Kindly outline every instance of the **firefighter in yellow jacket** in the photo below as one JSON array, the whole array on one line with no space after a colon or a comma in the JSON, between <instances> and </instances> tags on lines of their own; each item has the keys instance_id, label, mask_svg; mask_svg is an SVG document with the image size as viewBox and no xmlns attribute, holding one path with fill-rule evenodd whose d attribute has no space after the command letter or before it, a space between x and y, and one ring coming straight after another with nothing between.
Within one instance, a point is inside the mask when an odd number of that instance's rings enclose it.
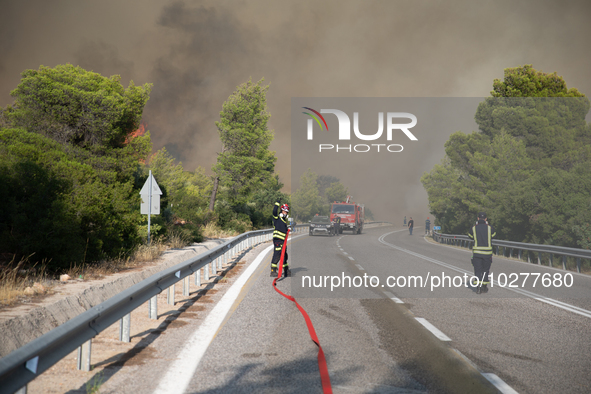
<instances>
[{"instance_id":1,"label":"firefighter in yellow jacket","mask_svg":"<svg viewBox=\"0 0 591 394\"><path fill-rule=\"evenodd\" d=\"M468 236L474 241L472 262L474 269L474 274L479 280L473 283L476 288L476 294L487 293L489 281L488 277L492 261L492 256L493 252L492 245L492 238L495 237L496 233L493 227L488 224L487 220L487 216L485 212L479 212L477 225L473 226Z\"/></svg>"},{"instance_id":2,"label":"firefighter in yellow jacket","mask_svg":"<svg viewBox=\"0 0 591 394\"><path fill-rule=\"evenodd\" d=\"M288 227L288 218L289 208L288 204L280 205L280 201L277 201L273 209L273 226L274 224L273 240L274 252L271 264L271 277L277 277L278 273L278 264L279 264L283 247L287 233ZM283 272L285 277L292 276L288 266L288 255L286 249L283 264ZM281 213L277 213L280 209Z\"/></svg>"}]
</instances>

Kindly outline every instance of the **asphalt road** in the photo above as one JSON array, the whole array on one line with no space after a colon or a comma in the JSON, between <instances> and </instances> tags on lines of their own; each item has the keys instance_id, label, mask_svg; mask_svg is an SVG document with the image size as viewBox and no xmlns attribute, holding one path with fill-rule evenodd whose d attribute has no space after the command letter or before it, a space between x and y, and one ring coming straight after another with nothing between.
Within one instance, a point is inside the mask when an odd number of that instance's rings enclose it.
<instances>
[{"instance_id":1,"label":"asphalt road","mask_svg":"<svg viewBox=\"0 0 591 394\"><path fill-rule=\"evenodd\" d=\"M560 274L565 279L562 271L494 257L493 274L517 275L519 287L509 289L498 284L486 294L477 294L462 281L472 271L469 251L431 243L420 235L419 227L411 237L405 229L390 227L365 229L364 234L333 237L310 237L306 235L294 239L288 249L293 277L280 281L278 287L285 292L294 295L309 314L327 358L328 368L334 392L353 393L441 393L495 392L482 373L491 379L496 376L518 393L591 393L591 278L573 273L573 284L569 287L558 281L551 287L533 286L533 274ZM322 393L317 363L317 347L310 339L303 317L292 302L280 296L271 286L272 279L268 276L270 253L243 288L231 311L195 370L186 393ZM432 277L441 278L450 277L449 287L430 287L437 282ZM443 341L423 325L430 324L438 329ZM415 283L402 286L401 279L413 276ZM335 286L336 278L347 285L347 277L351 278L351 286ZM415 285L420 276L424 286ZM370 275L378 278L367 284Z\"/></svg>"}]
</instances>

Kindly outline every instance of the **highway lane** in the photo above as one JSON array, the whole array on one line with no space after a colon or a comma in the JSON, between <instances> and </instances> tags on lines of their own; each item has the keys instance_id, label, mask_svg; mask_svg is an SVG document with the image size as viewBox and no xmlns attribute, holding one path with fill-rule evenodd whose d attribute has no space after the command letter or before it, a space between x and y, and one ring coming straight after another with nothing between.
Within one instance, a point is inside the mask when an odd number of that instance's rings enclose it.
<instances>
[{"instance_id":1,"label":"highway lane","mask_svg":"<svg viewBox=\"0 0 591 394\"><path fill-rule=\"evenodd\" d=\"M233 312L209 347L186 392L205 393L322 393L317 361L317 347L311 340L303 318L293 303L279 295L271 286L272 280L269 275L270 253L260 268L246 285ZM426 392L426 388L410 376L381 346L377 327L372 324L359 299L307 299L298 300L308 313L313 323L327 358L331 380L335 392L358 393L376 392L417 394ZM293 242L305 244L309 253L317 258L335 258L334 246L336 238L304 237ZM278 287L289 294L291 281L297 280L302 271L294 267L295 277L280 281ZM294 258L291 245L287 250Z\"/></svg>"},{"instance_id":2,"label":"highway lane","mask_svg":"<svg viewBox=\"0 0 591 394\"><path fill-rule=\"evenodd\" d=\"M591 393L591 375L588 371L591 364L591 312L589 305L591 294L591 277L574 274L574 284L571 288L561 287L548 289L527 287L528 291L554 297L571 305L570 311L494 286L488 294L476 295L472 289L464 287L441 289L392 288L387 289L403 301L414 315L426 319L451 339L451 345L465 355L484 372L494 373L520 393ZM420 228L411 237L407 230L370 230L363 236L345 236L339 242L342 250L369 274L384 278L388 276L412 276L442 275L455 276L472 270L468 251L427 242L420 234ZM492 273L556 273L560 271L532 264L516 262L494 256Z\"/></svg>"},{"instance_id":3,"label":"highway lane","mask_svg":"<svg viewBox=\"0 0 591 394\"><path fill-rule=\"evenodd\" d=\"M472 367L408 315L406 310L372 289L363 292L370 299L323 297L314 298L304 297L298 300L309 314L327 358L329 372L334 392L353 393L395 393L402 394L458 392L496 392L490 384ZM272 278L268 277L270 254L244 287L228 318L209 346L193 375L186 392L199 393L280 393L322 392L317 363L317 348L311 340L303 318L293 303L280 296L271 286ZM279 281L279 287L289 295L297 281L313 269L297 263L305 262L323 270L344 271L354 275L358 269L340 250L336 237L304 237L295 240L288 249L294 277Z\"/></svg>"},{"instance_id":4,"label":"highway lane","mask_svg":"<svg viewBox=\"0 0 591 394\"><path fill-rule=\"evenodd\" d=\"M467 251L426 242L418 233L410 237L407 230L393 227L366 229L365 234L334 237L299 237L288 248L294 277L279 281L279 287L288 294L294 294L302 306L308 311L326 355L334 392L355 393L492 392L480 372L497 375L519 393L589 392L589 317L510 292L494 288L488 294L478 295L465 286L439 290L361 286L330 291L330 286L301 288L304 277L377 275L383 282L387 276L439 274L456 275L472 271ZM197 393L256 392L280 393L321 392L317 363L317 348L310 339L304 320L294 305L274 291L268 274L269 254L242 291L229 316L210 345L191 379L187 392ZM581 276L576 278L575 297L567 292L559 295L564 299L573 298L573 305L584 310L589 300L584 297L589 278ZM425 319L449 338L443 342L417 322L417 317ZM517 263L495 258L493 272L506 265L510 269ZM547 269L532 264L532 272ZM403 304L394 303L389 296L399 298Z\"/></svg>"}]
</instances>

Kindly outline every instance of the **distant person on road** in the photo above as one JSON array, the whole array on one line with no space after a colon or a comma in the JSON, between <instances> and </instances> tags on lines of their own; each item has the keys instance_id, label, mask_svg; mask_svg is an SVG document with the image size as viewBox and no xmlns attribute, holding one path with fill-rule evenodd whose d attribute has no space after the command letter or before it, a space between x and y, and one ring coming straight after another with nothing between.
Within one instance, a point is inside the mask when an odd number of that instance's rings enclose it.
<instances>
[{"instance_id":1,"label":"distant person on road","mask_svg":"<svg viewBox=\"0 0 591 394\"><path fill-rule=\"evenodd\" d=\"M411 216L410 219L408 222L408 226L410 234L411 236L412 234L413 229L414 225L414 222Z\"/></svg>"},{"instance_id":2,"label":"distant person on road","mask_svg":"<svg viewBox=\"0 0 591 394\"><path fill-rule=\"evenodd\" d=\"M428 236L430 233L430 223L431 223L429 219L429 218L428 216L425 222L425 232Z\"/></svg>"},{"instance_id":3,"label":"distant person on road","mask_svg":"<svg viewBox=\"0 0 591 394\"><path fill-rule=\"evenodd\" d=\"M487 293L489 281L488 277L492 261L492 238L495 237L496 233L493 227L488 224L487 220L487 216L485 212L480 212L478 215L478 222L467 235L474 241L473 250L472 264L474 268L474 274L478 279L477 281L472 283L476 288L476 294Z\"/></svg>"},{"instance_id":4,"label":"distant person on road","mask_svg":"<svg viewBox=\"0 0 591 394\"><path fill-rule=\"evenodd\" d=\"M341 232L340 227L341 229L341 217L338 217L338 216L334 218L334 229L335 235L339 235Z\"/></svg>"},{"instance_id":5,"label":"distant person on road","mask_svg":"<svg viewBox=\"0 0 591 394\"><path fill-rule=\"evenodd\" d=\"M273 238L274 252L271 264L271 277L278 277L278 265L280 261L282 251L288 229L288 220L289 208L288 204L280 205L280 199L275 204L273 210L273 223L274 227ZM288 267L288 255L286 249L283 266L283 272L285 277L291 276L291 273ZM278 213L280 207L281 213Z\"/></svg>"},{"instance_id":6,"label":"distant person on road","mask_svg":"<svg viewBox=\"0 0 591 394\"><path fill-rule=\"evenodd\" d=\"M404 217L404 226L408 225L407 224L407 220L405 215Z\"/></svg>"}]
</instances>

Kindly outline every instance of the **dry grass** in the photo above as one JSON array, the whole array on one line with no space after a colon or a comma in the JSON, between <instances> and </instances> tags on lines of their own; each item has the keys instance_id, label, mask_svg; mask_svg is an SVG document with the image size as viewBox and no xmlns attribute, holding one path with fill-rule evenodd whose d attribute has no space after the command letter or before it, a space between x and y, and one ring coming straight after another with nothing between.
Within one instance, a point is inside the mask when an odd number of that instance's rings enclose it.
<instances>
[{"instance_id":1,"label":"dry grass","mask_svg":"<svg viewBox=\"0 0 591 394\"><path fill-rule=\"evenodd\" d=\"M46 273L46 261L34 265L30 268L26 269L23 268L28 265L28 258L24 258L17 263L13 260L5 266L0 269L0 306L6 306L11 305L17 301L24 295L33 295L46 293L51 285L48 281Z\"/></svg>"},{"instance_id":2,"label":"dry grass","mask_svg":"<svg viewBox=\"0 0 591 394\"><path fill-rule=\"evenodd\" d=\"M68 275L73 279L93 280L102 278L106 276L140 266L145 263L154 261L160 257L162 253L171 248L183 248L193 242L183 233L172 231L165 242L160 238L153 239L150 245L145 244L141 245L128 257L122 256L116 259L92 264L74 264L63 273ZM46 272L46 262L25 270L24 267L30 265L26 258L16 264L12 261L4 267L0 265L0 307L11 305L26 297L46 293L60 278L49 278ZM222 237L235 236L236 233L226 232L210 224L208 237ZM32 286L37 283L43 286Z\"/></svg>"},{"instance_id":3,"label":"dry grass","mask_svg":"<svg viewBox=\"0 0 591 394\"><path fill-rule=\"evenodd\" d=\"M227 231L222 229L212 222L209 222L203 229L203 236L207 238L219 238L232 237L237 235L239 234L235 231Z\"/></svg>"},{"instance_id":4,"label":"dry grass","mask_svg":"<svg viewBox=\"0 0 591 394\"><path fill-rule=\"evenodd\" d=\"M177 249L183 248L191 244L192 244L192 240L185 234L179 231L170 231L168 236L167 243L170 248Z\"/></svg>"}]
</instances>

